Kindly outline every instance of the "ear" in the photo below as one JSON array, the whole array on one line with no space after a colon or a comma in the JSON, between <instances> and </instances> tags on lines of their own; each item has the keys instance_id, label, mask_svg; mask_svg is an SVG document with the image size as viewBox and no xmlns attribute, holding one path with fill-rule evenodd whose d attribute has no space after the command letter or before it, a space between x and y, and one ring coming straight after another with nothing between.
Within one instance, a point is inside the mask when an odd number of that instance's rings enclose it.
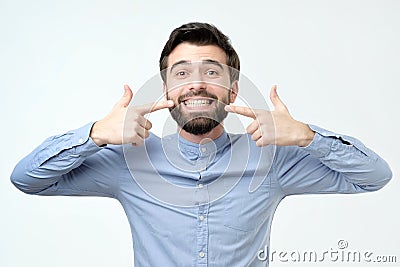
<instances>
[{"instance_id":1,"label":"ear","mask_svg":"<svg viewBox=\"0 0 400 267\"><path fill-rule=\"evenodd\" d=\"M235 100L237 96L238 92L238 82L237 80L233 82L231 86L230 102L230 103L234 103Z\"/></svg>"}]
</instances>

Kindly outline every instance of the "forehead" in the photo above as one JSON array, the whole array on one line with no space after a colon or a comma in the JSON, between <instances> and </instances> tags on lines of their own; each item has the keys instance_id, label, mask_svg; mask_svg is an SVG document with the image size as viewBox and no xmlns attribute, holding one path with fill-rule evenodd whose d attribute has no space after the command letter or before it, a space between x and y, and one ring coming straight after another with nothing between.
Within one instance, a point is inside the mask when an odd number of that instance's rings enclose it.
<instances>
[{"instance_id":1,"label":"forehead","mask_svg":"<svg viewBox=\"0 0 400 267\"><path fill-rule=\"evenodd\" d=\"M227 64L227 57L224 51L220 48L218 46L212 45L199 46L185 42L175 47L168 57L167 67L171 67L175 63L181 61L187 61L191 62L200 61L211 60L216 61L222 64Z\"/></svg>"}]
</instances>

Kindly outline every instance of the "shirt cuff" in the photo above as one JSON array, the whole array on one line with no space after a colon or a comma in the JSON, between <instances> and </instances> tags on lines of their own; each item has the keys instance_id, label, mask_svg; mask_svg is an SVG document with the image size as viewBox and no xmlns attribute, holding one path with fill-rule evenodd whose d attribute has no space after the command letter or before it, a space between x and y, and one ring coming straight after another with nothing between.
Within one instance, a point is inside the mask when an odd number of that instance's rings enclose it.
<instances>
[{"instance_id":1,"label":"shirt cuff","mask_svg":"<svg viewBox=\"0 0 400 267\"><path fill-rule=\"evenodd\" d=\"M317 158L321 158L326 156L330 151L334 140L331 138L325 138L323 137L328 137L327 132L323 129L313 125L309 125L309 126L315 133L314 137L310 144L307 146L300 148L304 150L313 156Z\"/></svg>"},{"instance_id":2,"label":"shirt cuff","mask_svg":"<svg viewBox=\"0 0 400 267\"><path fill-rule=\"evenodd\" d=\"M90 133L92 128L95 122L91 122L82 127L77 129L73 131L71 131L73 134L73 138L71 138L71 142L70 146L76 148L76 152L80 153L79 154L84 156L92 154L104 148L97 145L96 145L90 136Z\"/></svg>"}]
</instances>

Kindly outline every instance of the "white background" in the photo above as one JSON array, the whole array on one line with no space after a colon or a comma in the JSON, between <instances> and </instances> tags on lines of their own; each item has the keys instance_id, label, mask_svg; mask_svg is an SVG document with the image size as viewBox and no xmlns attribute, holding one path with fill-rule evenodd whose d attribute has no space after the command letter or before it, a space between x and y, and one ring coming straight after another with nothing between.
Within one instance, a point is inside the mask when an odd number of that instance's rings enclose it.
<instances>
[{"instance_id":1,"label":"white background","mask_svg":"<svg viewBox=\"0 0 400 267\"><path fill-rule=\"evenodd\" d=\"M277 211L272 227L271 251L315 250L320 253L331 248L337 249L337 240L346 239L351 250L371 251L378 255L395 255L400 263L400 219L398 210L399 196L399 114L400 67L400 1L313 0L305 1L158 1L42 1L0 0L0 114L1 118L0 213L0 266L58 266L134 266L130 229L123 210L117 202L109 199L73 197L40 197L25 195L13 187L8 178L15 164L48 136L74 129L104 116L123 93L123 84L128 82L135 91L157 72L159 55L171 31L185 22L198 21L213 23L229 36L241 58L242 72L256 84L267 98L270 86L277 83L280 95L296 119L357 137L387 160L391 166L394 176L390 184L378 192L360 195L324 195L289 197L282 202ZM270 266L311 266L307 264L274 262ZM331 266L354 266L350 263L336 263ZM328 266L327 262L317 266Z\"/></svg>"}]
</instances>

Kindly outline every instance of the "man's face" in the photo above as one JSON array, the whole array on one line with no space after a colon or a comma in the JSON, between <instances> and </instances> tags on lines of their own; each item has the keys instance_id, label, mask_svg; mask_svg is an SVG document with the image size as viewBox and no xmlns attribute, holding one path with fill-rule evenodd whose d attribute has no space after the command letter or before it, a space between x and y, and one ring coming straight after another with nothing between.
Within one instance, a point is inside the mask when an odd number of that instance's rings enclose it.
<instances>
[{"instance_id":1,"label":"man's face","mask_svg":"<svg viewBox=\"0 0 400 267\"><path fill-rule=\"evenodd\" d=\"M201 135L209 132L226 118L227 113L224 109L224 106L234 101L237 91L237 83L231 85L226 55L224 51L218 47L213 45L199 46L188 43L181 43L171 52L168 58L168 67L166 70L166 81L164 88L166 91L167 98L173 100L175 104L175 108L170 109L172 116L181 128L187 132L196 135Z\"/></svg>"}]
</instances>

